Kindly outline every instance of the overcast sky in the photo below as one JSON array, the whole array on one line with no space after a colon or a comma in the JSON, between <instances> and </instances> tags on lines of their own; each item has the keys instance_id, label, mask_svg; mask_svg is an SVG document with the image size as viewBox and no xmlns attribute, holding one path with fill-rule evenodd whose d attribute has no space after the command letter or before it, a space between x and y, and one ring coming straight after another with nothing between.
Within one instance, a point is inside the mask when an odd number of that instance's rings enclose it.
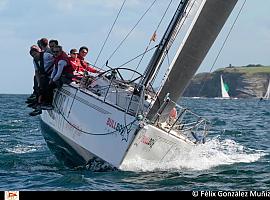
<instances>
[{"instance_id":1,"label":"overcast sky","mask_svg":"<svg viewBox=\"0 0 270 200\"><path fill-rule=\"evenodd\" d=\"M83 45L88 46L90 50L87 58L91 63L95 62L100 49L123 1L124 0L0 0L0 40L1 48L0 52L1 64L0 93L15 94L30 94L32 91L32 81L34 72L32 64L32 59L29 54L29 47L42 37L46 37L49 39L57 39L67 52L72 48L78 48ZM269 12L270 4L270 0L247 0L244 8L214 68L226 67L230 64L237 66L252 64L257 64L270 65L270 16ZM118 66L128 60L143 52L165 9L168 4L169 0L158 0L137 27L110 60L111 66ZM145 11L151 4L154 0L127 0L122 12L104 50L101 55L97 63L102 66L110 56L117 46L135 24ZM238 3L219 36L201 66L198 72L209 72L220 48L238 13L240 8L245 0L239 0ZM168 13L173 13L176 7L172 7ZM175 6L179 0L173 0ZM158 36L162 35L162 27Z\"/></svg>"}]
</instances>

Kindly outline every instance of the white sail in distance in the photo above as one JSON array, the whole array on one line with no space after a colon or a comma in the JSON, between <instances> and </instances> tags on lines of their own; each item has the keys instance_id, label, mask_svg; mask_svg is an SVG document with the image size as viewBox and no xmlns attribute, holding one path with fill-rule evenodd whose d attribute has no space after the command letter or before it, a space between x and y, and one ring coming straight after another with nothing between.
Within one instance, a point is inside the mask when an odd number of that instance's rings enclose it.
<instances>
[{"instance_id":1,"label":"white sail in distance","mask_svg":"<svg viewBox=\"0 0 270 200\"><path fill-rule=\"evenodd\" d=\"M230 98L230 97L225 87L222 75L220 76L221 82L221 90L222 98Z\"/></svg>"},{"instance_id":2,"label":"white sail in distance","mask_svg":"<svg viewBox=\"0 0 270 200\"><path fill-rule=\"evenodd\" d=\"M268 86L267 91L264 97L265 100L269 100L270 94L270 79L269 82Z\"/></svg>"}]
</instances>

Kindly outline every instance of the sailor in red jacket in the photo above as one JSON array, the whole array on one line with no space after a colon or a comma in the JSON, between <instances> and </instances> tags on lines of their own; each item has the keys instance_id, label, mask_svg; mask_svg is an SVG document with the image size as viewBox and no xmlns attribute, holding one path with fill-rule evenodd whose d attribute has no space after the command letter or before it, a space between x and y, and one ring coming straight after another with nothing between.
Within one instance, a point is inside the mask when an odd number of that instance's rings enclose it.
<instances>
[{"instance_id":1,"label":"sailor in red jacket","mask_svg":"<svg viewBox=\"0 0 270 200\"><path fill-rule=\"evenodd\" d=\"M77 49L71 49L70 52L69 56L69 60L70 64L74 71L73 72L74 78L71 79L76 82L80 80L83 76L84 74L84 70L82 66L81 67L81 62L79 58L77 57L78 55Z\"/></svg>"},{"instance_id":2,"label":"sailor in red jacket","mask_svg":"<svg viewBox=\"0 0 270 200\"><path fill-rule=\"evenodd\" d=\"M83 46L79 49L79 53L78 56L77 56L80 61L81 65L81 69L80 67L79 71L84 71L82 72L86 71L94 73L98 73L98 72L95 68L91 67L89 63L85 61L85 58L88 52L88 48L84 46Z\"/></svg>"},{"instance_id":3,"label":"sailor in red jacket","mask_svg":"<svg viewBox=\"0 0 270 200\"><path fill-rule=\"evenodd\" d=\"M69 59L70 63L72 67L75 72L78 72L81 67L82 70L81 62L79 58L78 59L78 54L77 49L72 49L70 50Z\"/></svg>"}]
</instances>

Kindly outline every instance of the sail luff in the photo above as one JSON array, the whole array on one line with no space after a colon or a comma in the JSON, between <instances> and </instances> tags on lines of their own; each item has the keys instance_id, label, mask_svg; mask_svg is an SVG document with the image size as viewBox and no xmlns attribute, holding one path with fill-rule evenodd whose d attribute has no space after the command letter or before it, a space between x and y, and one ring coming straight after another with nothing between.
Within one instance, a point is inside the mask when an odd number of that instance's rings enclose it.
<instances>
[{"instance_id":1,"label":"sail luff","mask_svg":"<svg viewBox=\"0 0 270 200\"><path fill-rule=\"evenodd\" d=\"M237 0L204 0L204 1L197 17L190 30L185 38L184 43L180 45L179 49L172 63L171 70L163 86L158 95L158 97L154 104L148 113L147 118L151 120L155 115L160 105L159 101L164 99L165 96L169 93L172 101L166 108L162 113L163 119L166 119L171 109L173 108L174 104L173 102L177 102L202 62L215 40L222 28L237 2Z\"/></svg>"},{"instance_id":2,"label":"sail luff","mask_svg":"<svg viewBox=\"0 0 270 200\"><path fill-rule=\"evenodd\" d=\"M220 76L221 82L221 90L222 98L230 98L230 97L227 91L226 90L223 79L222 75Z\"/></svg>"}]
</instances>

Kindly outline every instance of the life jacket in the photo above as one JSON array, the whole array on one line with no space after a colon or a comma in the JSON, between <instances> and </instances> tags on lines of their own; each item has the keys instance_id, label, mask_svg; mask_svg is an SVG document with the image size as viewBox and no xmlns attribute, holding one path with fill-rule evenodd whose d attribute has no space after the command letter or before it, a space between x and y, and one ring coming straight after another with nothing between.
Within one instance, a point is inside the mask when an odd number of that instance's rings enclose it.
<instances>
[{"instance_id":1,"label":"life jacket","mask_svg":"<svg viewBox=\"0 0 270 200\"><path fill-rule=\"evenodd\" d=\"M87 68L89 64L86 62L82 56L81 57L79 53L77 56L77 57L80 61L80 63L83 69L86 69Z\"/></svg>"},{"instance_id":2,"label":"life jacket","mask_svg":"<svg viewBox=\"0 0 270 200\"><path fill-rule=\"evenodd\" d=\"M78 72L79 71L83 70L82 66L81 65L80 59L76 58L69 57L69 61L71 66L72 66L73 70Z\"/></svg>"},{"instance_id":3,"label":"life jacket","mask_svg":"<svg viewBox=\"0 0 270 200\"><path fill-rule=\"evenodd\" d=\"M89 63L85 61L83 57L78 54L77 58L80 60L81 66L80 71L85 71L85 70L93 73L97 73L97 70L95 68L91 67Z\"/></svg>"},{"instance_id":4,"label":"life jacket","mask_svg":"<svg viewBox=\"0 0 270 200\"><path fill-rule=\"evenodd\" d=\"M62 52L62 54L56 57L54 63L56 68L58 68L58 62L61 60L63 60L67 62L67 64L64 68L62 74L62 75L73 76L73 72L74 70L71 65L67 54L64 52Z\"/></svg>"},{"instance_id":5,"label":"life jacket","mask_svg":"<svg viewBox=\"0 0 270 200\"><path fill-rule=\"evenodd\" d=\"M53 67L54 64L53 64L50 66L49 67L47 70L48 71L45 71L44 64L44 52L40 52L40 63L38 63L35 59L34 61L38 69L38 73L41 75L51 76L50 75L52 71Z\"/></svg>"}]
</instances>

